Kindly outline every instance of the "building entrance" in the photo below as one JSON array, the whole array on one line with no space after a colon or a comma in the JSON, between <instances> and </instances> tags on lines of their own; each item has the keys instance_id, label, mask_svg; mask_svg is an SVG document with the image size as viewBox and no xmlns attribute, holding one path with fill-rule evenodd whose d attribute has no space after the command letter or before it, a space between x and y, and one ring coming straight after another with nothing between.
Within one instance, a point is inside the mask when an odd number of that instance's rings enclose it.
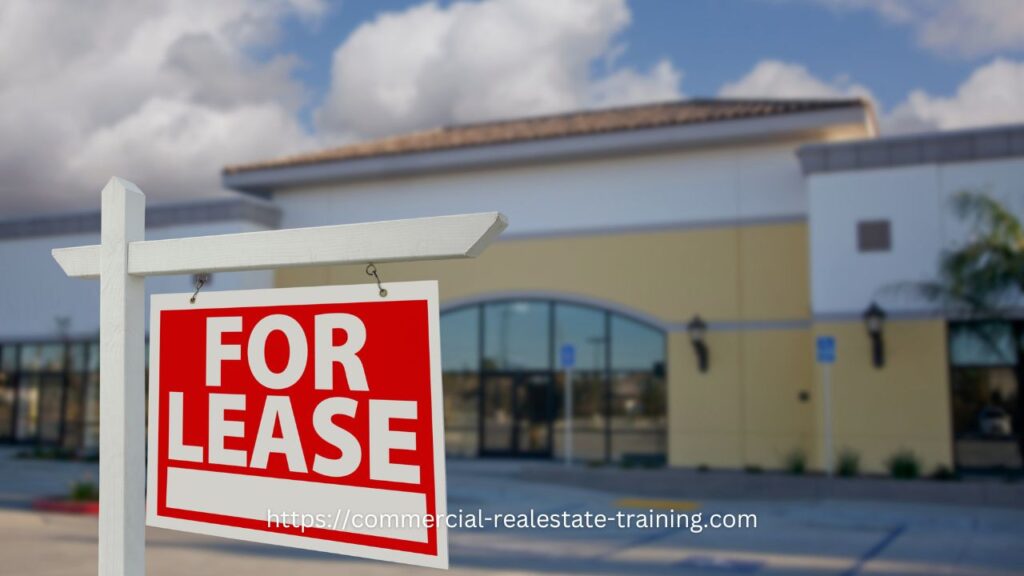
<instances>
[{"instance_id":1,"label":"building entrance","mask_svg":"<svg viewBox=\"0 0 1024 576\"><path fill-rule=\"evenodd\" d=\"M554 379L550 372L485 373L483 380L480 425L481 455L488 456L530 457L547 458L552 456L552 426L555 400L553 387Z\"/></svg>"}]
</instances>

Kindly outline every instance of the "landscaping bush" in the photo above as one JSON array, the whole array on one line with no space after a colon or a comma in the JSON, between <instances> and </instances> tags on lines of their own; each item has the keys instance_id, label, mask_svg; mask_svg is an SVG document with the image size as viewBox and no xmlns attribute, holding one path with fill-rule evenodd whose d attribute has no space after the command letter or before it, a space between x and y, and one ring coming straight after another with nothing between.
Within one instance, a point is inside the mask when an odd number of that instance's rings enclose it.
<instances>
[{"instance_id":1,"label":"landscaping bush","mask_svg":"<svg viewBox=\"0 0 1024 576\"><path fill-rule=\"evenodd\" d=\"M99 498L98 488L94 482L88 479L84 479L72 483L69 498L74 501L97 501Z\"/></svg>"},{"instance_id":2,"label":"landscaping bush","mask_svg":"<svg viewBox=\"0 0 1024 576\"><path fill-rule=\"evenodd\" d=\"M920 473L920 464L916 455L910 450L903 449L892 455L887 462L887 467L892 477L899 479L910 479L917 478Z\"/></svg>"},{"instance_id":3,"label":"landscaping bush","mask_svg":"<svg viewBox=\"0 0 1024 576\"><path fill-rule=\"evenodd\" d=\"M763 472L763 468L758 465L747 465L744 469L746 473L755 474L759 474Z\"/></svg>"},{"instance_id":4,"label":"landscaping bush","mask_svg":"<svg viewBox=\"0 0 1024 576\"><path fill-rule=\"evenodd\" d=\"M859 475L860 458L859 453L851 449L845 449L840 452L836 469L837 474L842 477L853 477Z\"/></svg>"},{"instance_id":5,"label":"landscaping bush","mask_svg":"<svg viewBox=\"0 0 1024 576\"><path fill-rule=\"evenodd\" d=\"M943 481L956 480L959 478L957 474L949 468L945 466L940 465L935 469L931 475L932 479Z\"/></svg>"},{"instance_id":6,"label":"landscaping bush","mask_svg":"<svg viewBox=\"0 0 1024 576\"><path fill-rule=\"evenodd\" d=\"M801 475L805 473L807 461L806 455L801 449L796 449L787 454L784 460L784 466L785 470L794 475Z\"/></svg>"}]
</instances>

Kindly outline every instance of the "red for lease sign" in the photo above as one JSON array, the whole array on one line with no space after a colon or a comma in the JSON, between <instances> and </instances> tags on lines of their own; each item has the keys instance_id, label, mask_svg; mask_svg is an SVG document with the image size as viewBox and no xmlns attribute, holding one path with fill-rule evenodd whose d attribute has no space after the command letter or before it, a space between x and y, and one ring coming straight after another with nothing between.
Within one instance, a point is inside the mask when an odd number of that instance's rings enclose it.
<instances>
[{"instance_id":1,"label":"red for lease sign","mask_svg":"<svg viewBox=\"0 0 1024 576\"><path fill-rule=\"evenodd\" d=\"M212 535L441 568L447 568L446 502L437 282L388 283L388 297L381 298L375 285L322 287L203 293L190 305L189 294L154 295L151 302L147 521L149 525Z\"/></svg>"}]
</instances>

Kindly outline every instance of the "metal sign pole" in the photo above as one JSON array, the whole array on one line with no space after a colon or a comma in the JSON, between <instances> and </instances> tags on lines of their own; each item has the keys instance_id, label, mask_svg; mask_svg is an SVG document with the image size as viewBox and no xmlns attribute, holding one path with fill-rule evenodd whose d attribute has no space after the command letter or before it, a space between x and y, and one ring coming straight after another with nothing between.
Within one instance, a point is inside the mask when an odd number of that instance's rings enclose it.
<instances>
[{"instance_id":1,"label":"metal sign pole","mask_svg":"<svg viewBox=\"0 0 1024 576\"><path fill-rule=\"evenodd\" d=\"M831 365L826 363L822 365L823 391L823 407L824 413L823 417L824 429L823 439L824 443L824 454L826 473L827 477L832 477L834 472L833 445L832 417L831 402L831 384L830 371Z\"/></svg>"},{"instance_id":2,"label":"metal sign pole","mask_svg":"<svg viewBox=\"0 0 1024 576\"><path fill-rule=\"evenodd\" d=\"M831 365L836 362L836 339L830 335L818 335L815 341L816 362L822 367L822 450L823 466L827 477L831 477L834 472L833 443L833 431L831 397Z\"/></svg>"},{"instance_id":3,"label":"metal sign pole","mask_svg":"<svg viewBox=\"0 0 1024 576\"><path fill-rule=\"evenodd\" d=\"M573 458L573 373L572 367L565 367L565 396L566 400L565 405L565 466L571 466Z\"/></svg>"}]
</instances>

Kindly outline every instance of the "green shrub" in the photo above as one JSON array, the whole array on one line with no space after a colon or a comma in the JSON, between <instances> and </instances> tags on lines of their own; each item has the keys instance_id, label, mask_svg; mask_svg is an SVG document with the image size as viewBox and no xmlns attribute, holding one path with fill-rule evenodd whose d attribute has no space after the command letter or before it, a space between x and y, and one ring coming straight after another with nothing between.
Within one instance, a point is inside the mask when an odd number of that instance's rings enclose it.
<instances>
[{"instance_id":1,"label":"green shrub","mask_svg":"<svg viewBox=\"0 0 1024 576\"><path fill-rule=\"evenodd\" d=\"M69 498L74 501L97 501L99 498L98 488L95 483L88 479L84 479L72 483Z\"/></svg>"},{"instance_id":2,"label":"green shrub","mask_svg":"<svg viewBox=\"0 0 1024 576\"><path fill-rule=\"evenodd\" d=\"M698 465L696 469L697 471L702 473L710 471L710 467L706 464L703 464L703 463Z\"/></svg>"},{"instance_id":3,"label":"green shrub","mask_svg":"<svg viewBox=\"0 0 1024 576\"><path fill-rule=\"evenodd\" d=\"M943 481L957 480L959 477L956 472L943 465L939 465L931 474L932 479Z\"/></svg>"},{"instance_id":4,"label":"green shrub","mask_svg":"<svg viewBox=\"0 0 1024 576\"><path fill-rule=\"evenodd\" d=\"M905 449L896 452L887 462L887 467L892 477L899 479L910 479L917 478L920 474L920 464L918 458L911 450Z\"/></svg>"},{"instance_id":5,"label":"green shrub","mask_svg":"<svg viewBox=\"0 0 1024 576\"><path fill-rule=\"evenodd\" d=\"M763 468L758 465L748 465L744 467L745 472L752 474L759 474L763 472Z\"/></svg>"},{"instance_id":6,"label":"green shrub","mask_svg":"<svg viewBox=\"0 0 1024 576\"><path fill-rule=\"evenodd\" d=\"M853 477L859 475L860 467L860 455L854 450L846 448L840 452L836 469L837 474L842 477Z\"/></svg>"},{"instance_id":7,"label":"green shrub","mask_svg":"<svg viewBox=\"0 0 1024 576\"><path fill-rule=\"evenodd\" d=\"M803 450L799 449L795 449L788 454L787 454L784 460L784 467L787 472L794 475L801 475L806 472L807 458Z\"/></svg>"}]
</instances>

